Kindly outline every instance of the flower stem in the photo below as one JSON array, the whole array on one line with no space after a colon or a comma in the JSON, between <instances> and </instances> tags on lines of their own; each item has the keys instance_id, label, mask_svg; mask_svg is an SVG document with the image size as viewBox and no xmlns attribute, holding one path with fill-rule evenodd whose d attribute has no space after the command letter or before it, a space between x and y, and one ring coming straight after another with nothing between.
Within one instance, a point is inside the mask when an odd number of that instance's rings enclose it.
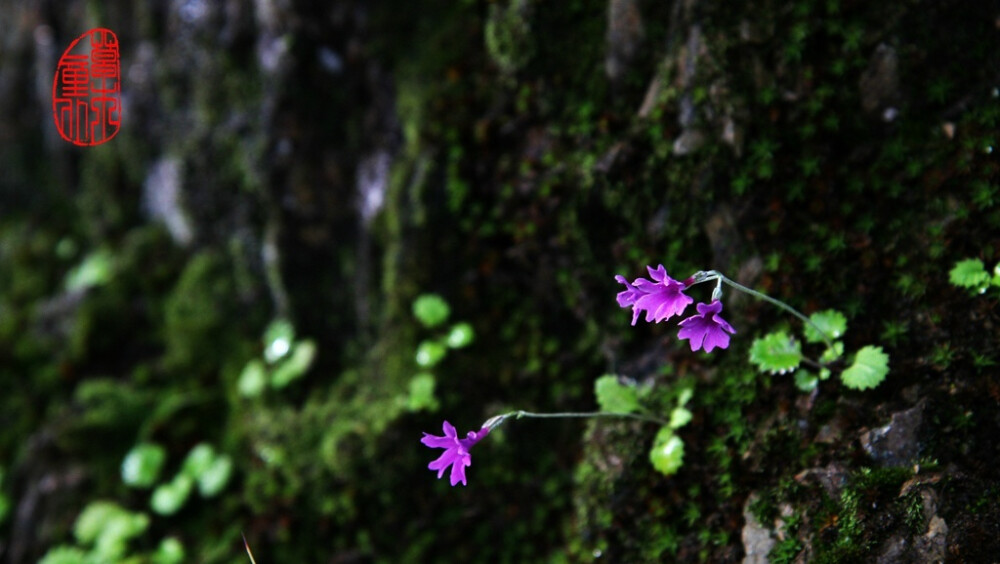
<instances>
[{"instance_id":1,"label":"flower stem","mask_svg":"<svg viewBox=\"0 0 1000 564\"><path fill-rule=\"evenodd\" d=\"M828 347L832 349L834 345L832 339L820 328L807 317L794 308L783 302L774 298L733 281L717 271L713 271L704 272L704 277L698 280L698 275L695 276L697 281L708 281L706 280L717 279L736 289L772 304L792 314L813 328L823 339Z\"/></svg>"},{"instance_id":2,"label":"flower stem","mask_svg":"<svg viewBox=\"0 0 1000 564\"><path fill-rule=\"evenodd\" d=\"M667 425L667 421L656 417L639 414L612 412L570 412L538 413L519 410L492 417L482 425L491 429L498 427L507 419L512 417L518 419L523 417L532 418L589 418L608 417L627 418L652 423Z\"/></svg>"}]
</instances>

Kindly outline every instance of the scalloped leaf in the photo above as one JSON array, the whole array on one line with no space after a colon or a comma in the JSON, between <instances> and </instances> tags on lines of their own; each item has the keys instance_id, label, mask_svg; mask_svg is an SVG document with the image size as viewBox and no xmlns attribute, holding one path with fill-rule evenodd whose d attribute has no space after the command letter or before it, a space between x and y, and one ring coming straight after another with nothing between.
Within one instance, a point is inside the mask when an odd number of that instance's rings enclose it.
<instances>
[{"instance_id":1,"label":"scalloped leaf","mask_svg":"<svg viewBox=\"0 0 1000 564\"><path fill-rule=\"evenodd\" d=\"M836 339L843 335L846 330L847 321L844 315L834 309L831 309L814 313L809 317L810 321L828 336L832 340ZM803 334L806 341L812 343L817 343L824 342L823 336L811 325L805 324Z\"/></svg>"},{"instance_id":2,"label":"scalloped leaf","mask_svg":"<svg viewBox=\"0 0 1000 564\"><path fill-rule=\"evenodd\" d=\"M667 476L673 475L683 466L684 446L682 439L676 435L670 427L662 427L657 434L650 452L650 460L654 468L658 471Z\"/></svg>"},{"instance_id":3,"label":"scalloped leaf","mask_svg":"<svg viewBox=\"0 0 1000 564\"><path fill-rule=\"evenodd\" d=\"M631 413L639 410L638 394L635 388L620 383L617 377L613 375L605 375L595 380L595 395L601 411L616 413Z\"/></svg>"},{"instance_id":4,"label":"scalloped leaf","mask_svg":"<svg viewBox=\"0 0 1000 564\"><path fill-rule=\"evenodd\" d=\"M978 259L965 259L967 260L958 261L949 273L949 281L954 285L971 289L981 289L986 287L990 281L990 276L985 269L983 262Z\"/></svg>"},{"instance_id":5,"label":"scalloped leaf","mask_svg":"<svg viewBox=\"0 0 1000 564\"><path fill-rule=\"evenodd\" d=\"M783 331L768 333L764 338L755 339L750 348L750 361L757 366L760 371L784 374L797 368L802 358L800 342Z\"/></svg>"},{"instance_id":6,"label":"scalloped leaf","mask_svg":"<svg viewBox=\"0 0 1000 564\"><path fill-rule=\"evenodd\" d=\"M881 347L868 345L859 350L852 365L842 372L841 379L845 386L858 390L873 388L880 384L885 378L889 371L888 365L889 357Z\"/></svg>"}]
</instances>

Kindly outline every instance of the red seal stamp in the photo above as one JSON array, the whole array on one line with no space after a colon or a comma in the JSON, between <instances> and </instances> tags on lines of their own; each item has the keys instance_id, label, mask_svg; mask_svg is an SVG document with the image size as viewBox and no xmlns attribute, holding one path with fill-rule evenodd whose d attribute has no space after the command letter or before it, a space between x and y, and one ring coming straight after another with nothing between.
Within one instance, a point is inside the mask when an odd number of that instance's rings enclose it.
<instances>
[{"instance_id":1,"label":"red seal stamp","mask_svg":"<svg viewBox=\"0 0 1000 564\"><path fill-rule=\"evenodd\" d=\"M91 146L103 143L114 137L119 131L121 122L120 62L118 38L111 30L104 28L95 28L83 34L74 40L59 59L53 82L53 113L56 126L62 138L79 146Z\"/></svg>"}]
</instances>

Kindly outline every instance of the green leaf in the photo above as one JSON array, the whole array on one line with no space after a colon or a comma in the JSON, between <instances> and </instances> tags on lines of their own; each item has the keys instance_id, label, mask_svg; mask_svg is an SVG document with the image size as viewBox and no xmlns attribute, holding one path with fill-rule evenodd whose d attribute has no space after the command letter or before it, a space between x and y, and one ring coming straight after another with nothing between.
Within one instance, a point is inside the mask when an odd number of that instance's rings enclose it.
<instances>
[{"instance_id":1,"label":"green leaf","mask_svg":"<svg viewBox=\"0 0 1000 564\"><path fill-rule=\"evenodd\" d=\"M114 258L111 252L103 249L92 252L77 266L67 273L65 280L65 287L67 291L85 290L89 288L105 284L111 280L113 273L113 266Z\"/></svg>"},{"instance_id":2,"label":"green leaf","mask_svg":"<svg viewBox=\"0 0 1000 564\"><path fill-rule=\"evenodd\" d=\"M310 340L303 340L296 344L290 357L275 368L271 376L271 386L276 389L280 389L285 387L305 374L311 366L315 358L316 352L316 346L314 341Z\"/></svg>"},{"instance_id":3,"label":"green leaf","mask_svg":"<svg viewBox=\"0 0 1000 564\"><path fill-rule=\"evenodd\" d=\"M674 474L679 470L683 463L684 447L684 443L679 437L675 435L670 427L662 427L656 435L650 454L650 460L654 468L665 475L669 476Z\"/></svg>"},{"instance_id":4,"label":"green leaf","mask_svg":"<svg viewBox=\"0 0 1000 564\"><path fill-rule=\"evenodd\" d=\"M798 389L803 392L811 392L818 386L819 378L814 374L804 369L800 369L795 372L794 377L795 384Z\"/></svg>"},{"instance_id":5,"label":"green leaf","mask_svg":"<svg viewBox=\"0 0 1000 564\"><path fill-rule=\"evenodd\" d=\"M685 388L681 390L678 396L677 401L678 406L685 406L690 400L693 396L693 388Z\"/></svg>"},{"instance_id":6,"label":"green leaf","mask_svg":"<svg viewBox=\"0 0 1000 564\"><path fill-rule=\"evenodd\" d=\"M294 327L289 320L281 318L272 321L265 330L264 337L264 354L265 360L269 363L273 363L287 355L291 349L292 344L295 338L295 331Z\"/></svg>"},{"instance_id":7,"label":"green leaf","mask_svg":"<svg viewBox=\"0 0 1000 564\"><path fill-rule=\"evenodd\" d=\"M762 338L755 339L750 348L750 362L758 366L759 371L784 374L797 368L802 358L800 343L783 331L779 331L768 334Z\"/></svg>"},{"instance_id":8,"label":"green leaf","mask_svg":"<svg viewBox=\"0 0 1000 564\"><path fill-rule=\"evenodd\" d=\"M421 373L414 376L409 383L409 393L407 399L407 406L410 411L418 411L423 410L434 411L438 408L438 403L435 397L435 387L436 383L435 378L432 374L426 373Z\"/></svg>"},{"instance_id":9,"label":"green leaf","mask_svg":"<svg viewBox=\"0 0 1000 564\"><path fill-rule=\"evenodd\" d=\"M692 418L692 413L684 407L678 406L672 410L668 427L672 429L677 429L687 424Z\"/></svg>"},{"instance_id":10,"label":"green leaf","mask_svg":"<svg viewBox=\"0 0 1000 564\"><path fill-rule=\"evenodd\" d=\"M846 330L846 319L842 313L831 309L820 312L813 313L809 318L812 322L832 340L836 339L843 335ZM803 333L806 341L812 343L824 342L822 335L811 325L805 324Z\"/></svg>"},{"instance_id":11,"label":"green leaf","mask_svg":"<svg viewBox=\"0 0 1000 564\"><path fill-rule=\"evenodd\" d=\"M956 263L949 273L949 280L954 285L967 288L980 290L985 288L990 281L990 276L986 271L983 262L978 259L966 259Z\"/></svg>"},{"instance_id":12,"label":"green leaf","mask_svg":"<svg viewBox=\"0 0 1000 564\"><path fill-rule=\"evenodd\" d=\"M190 494L193 484L193 480L187 473L181 473L176 476L173 481L162 485L156 488L153 493L150 502L152 510L158 514L166 516L174 514L183 506Z\"/></svg>"},{"instance_id":13,"label":"green leaf","mask_svg":"<svg viewBox=\"0 0 1000 564\"><path fill-rule=\"evenodd\" d=\"M263 391L267 383L267 373L264 363L258 359L253 359L247 363L240 375L238 382L238 390L241 395L245 397L258 397Z\"/></svg>"},{"instance_id":14,"label":"green leaf","mask_svg":"<svg viewBox=\"0 0 1000 564\"><path fill-rule=\"evenodd\" d=\"M200 495L207 498L212 497L220 493L227 483L231 475L233 466L231 458L227 455L223 454L215 458L215 460L197 477L199 491Z\"/></svg>"},{"instance_id":15,"label":"green leaf","mask_svg":"<svg viewBox=\"0 0 1000 564\"><path fill-rule=\"evenodd\" d=\"M423 294L414 301L412 307L413 314L421 324L428 328L433 328L445 322L450 314L450 308L445 300L438 295L434 294Z\"/></svg>"},{"instance_id":16,"label":"green leaf","mask_svg":"<svg viewBox=\"0 0 1000 564\"><path fill-rule=\"evenodd\" d=\"M175 537L167 537L161 541L156 551L152 556L152 560L153 564L180 564L184 562L186 554L182 543Z\"/></svg>"},{"instance_id":17,"label":"green leaf","mask_svg":"<svg viewBox=\"0 0 1000 564\"><path fill-rule=\"evenodd\" d=\"M81 513L74 524L74 535L80 544L93 544L99 561L108 561L115 560L125 554L128 540L143 533L149 525L149 519L145 514L129 512L114 502L104 501L91 502Z\"/></svg>"},{"instance_id":18,"label":"green leaf","mask_svg":"<svg viewBox=\"0 0 1000 564\"><path fill-rule=\"evenodd\" d=\"M416 363L420 366L426 368L434 366L445 357L447 350L445 346L437 342L431 341L424 341L419 344L415 357Z\"/></svg>"},{"instance_id":19,"label":"green leaf","mask_svg":"<svg viewBox=\"0 0 1000 564\"><path fill-rule=\"evenodd\" d=\"M469 323L462 322L453 326L450 331L445 340L448 347L455 349L464 347L470 344L474 339L474 332L472 327Z\"/></svg>"},{"instance_id":20,"label":"green leaf","mask_svg":"<svg viewBox=\"0 0 1000 564\"><path fill-rule=\"evenodd\" d=\"M166 457L166 451L162 446L152 443L140 443L131 449L124 459L121 468L122 480L127 485L138 488L150 488L158 478Z\"/></svg>"},{"instance_id":21,"label":"green leaf","mask_svg":"<svg viewBox=\"0 0 1000 564\"><path fill-rule=\"evenodd\" d=\"M820 362L825 363L829 363L835 361L843 355L844 349L843 343L839 341L835 341L832 348L827 348L821 356L820 358Z\"/></svg>"},{"instance_id":22,"label":"green leaf","mask_svg":"<svg viewBox=\"0 0 1000 564\"><path fill-rule=\"evenodd\" d=\"M89 564L90 560L86 552L79 548L66 546L58 546L48 551L37 564Z\"/></svg>"},{"instance_id":23,"label":"green leaf","mask_svg":"<svg viewBox=\"0 0 1000 564\"><path fill-rule=\"evenodd\" d=\"M3 524L9 512L11 504L7 496L0 492L0 525Z\"/></svg>"},{"instance_id":24,"label":"green leaf","mask_svg":"<svg viewBox=\"0 0 1000 564\"><path fill-rule=\"evenodd\" d=\"M600 411L616 413L631 413L639 409L638 397L635 388L621 384L615 375L605 375L595 380L595 394Z\"/></svg>"},{"instance_id":25,"label":"green leaf","mask_svg":"<svg viewBox=\"0 0 1000 564\"><path fill-rule=\"evenodd\" d=\"M1000 262L994 268L992 277L990 281L991 285L1000 287Z\"/></svg>"},{"instance_id":26,"label":"green leaf","mask_svg":"<svg viewBox=\"0 0 1000 564\"><path fill-rule=\"evenodd\" d=\"M883 381L889 371L888 364L889 358L882 348L877 346L866 346L859 350L852 365L841 373L841 379L845 386L859 390L876 387Z\"/></svg>"},{"instance_id":27,"label":"green leaf","mask_svg":"<svg viewBox=\"0 0 1000 564\"><path fill-rule=\"evenodd\" d=\"M192 479L197 479L209 468L216 458L215 448L208 443L202 442L193 447L185 459L182 466L181 472Z\"/></svg>"}]
</instances>

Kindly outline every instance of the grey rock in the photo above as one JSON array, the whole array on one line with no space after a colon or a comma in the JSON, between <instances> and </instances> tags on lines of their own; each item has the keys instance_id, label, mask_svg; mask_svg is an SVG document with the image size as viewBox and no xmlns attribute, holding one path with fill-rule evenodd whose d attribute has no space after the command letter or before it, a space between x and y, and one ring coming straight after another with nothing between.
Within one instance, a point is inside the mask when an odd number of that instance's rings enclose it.
<instances>
[{"instance_id":1,"label":"grey rock","mask_svg":"<svg viewBox=\"0 0 1000 564\"><path fill-rule=\"evenodd\" d=\"M744 505L743 514L746 523L742 530L741 535L745 555L742 564L769 564L768 555L776 543L771 530L766 527L758 521L749 509L750 505L759 497L755 494L751 494Z\"/></svg>"},{"instance_id":2,"label":"grey rock","mask_svg":"<svg viewBox=\"0 0 1000 564\"><path fill-rule=\"evenodd\" d=\"M919 455L918 435L922 420L924 403L921 403L910 409L894 413L889 424L863 433L860 438L861 444L864 449L872 459L884 466L906 466L914 463Z\"/></svg>"}]
</instances>

